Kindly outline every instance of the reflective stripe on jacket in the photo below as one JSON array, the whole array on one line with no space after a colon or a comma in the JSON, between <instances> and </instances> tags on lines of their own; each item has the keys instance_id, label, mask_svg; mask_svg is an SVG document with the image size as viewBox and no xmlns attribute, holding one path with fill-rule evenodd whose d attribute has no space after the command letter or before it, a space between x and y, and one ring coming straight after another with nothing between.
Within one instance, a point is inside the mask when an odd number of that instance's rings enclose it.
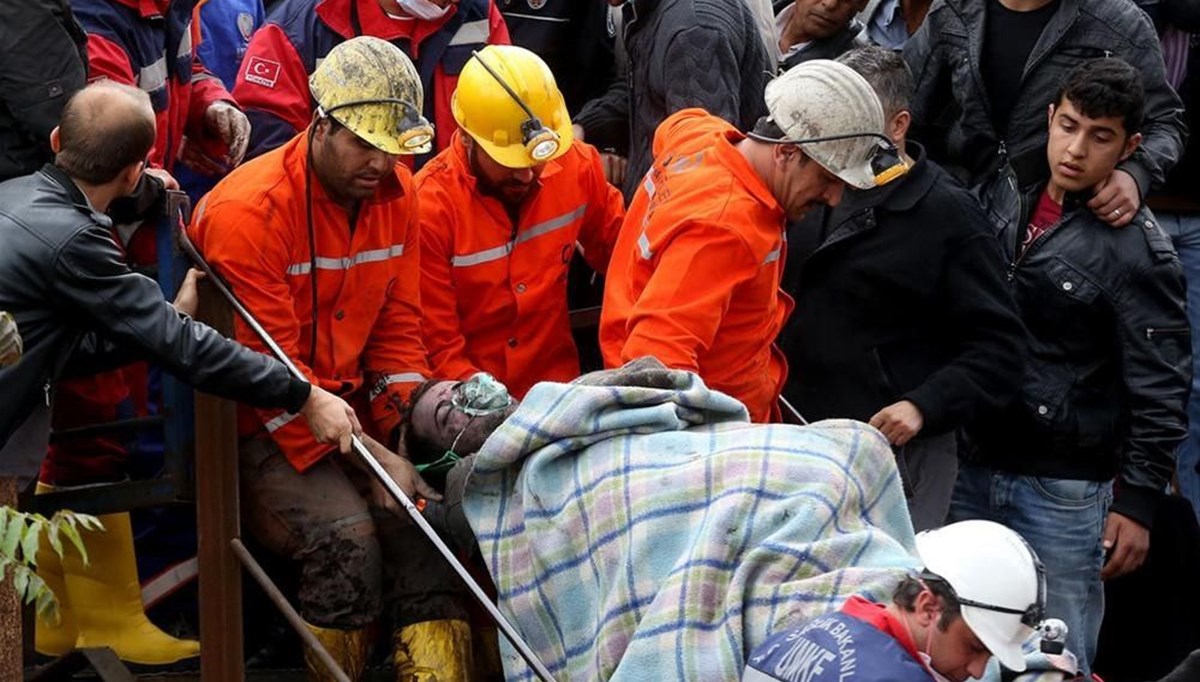
<instances>
[{"instance_id":1,"label":"reflective stripe on jacket","mask_svg":"<svg viewBox=\"0 0 1200 682\"><path fill-rule=\"evenodd\" d=\"M779 289L784 260L785 222L783 209L734 145L745 138L726 122L699 109L686 109L666 119L655 134L654 164L636 192L615 247L606 286L600 328L600 341L606 367L615 367L642 355L653 355L669 367L696 371L709 387L728 393L744 402L755 422L769 421L786 373L786 361L773 343L793 304Z\"/></svg>"},{"instance_id":2,"label":"reflective stripe on jacket","mask_svg":"<svg viewBox=\"0 0 1200 682\"><path fill-rule=\"evenodd\" d=\"M534 191L521 208L515 225L499 200L479 193L459 131L449 146L418 173L415 183L421 195L422 268L422 296L425 338L436 375L463 379L480 370L492 373L520 398L538 380L568 381L578 376L580 369L570 327L567 304L567 272L577 241L591 267L603 275L624 214L621 193L606 182L596 149L577 141L565 155L547 164Z\"/></svg>"},{"instance_id":3,"label":"reflective stripe on jacket","mask_svg":"<svg viewBox=\"0 0 1200 682\"><path fill-rule=\"evenodd\" d=\"M402 406L417 383L428 377L419 319L419 238L411 171L399 164L374 197L362 203L352 231L346 211L328 197L314 173L310 181L315 258L310 251L305 195L308 144L306 131L275 151L242 165L221 182L199 205L188 232L200 250L255 317L309 379L329 391L345 396L367 387L377 436L390 439L400 420ZM240 424L242 436L266 429L297 469L303 471L331 450L313 439L303 419L284 411L242 409ZM265 344L239 319L236 324L236 340L266 353ZM313 314L312 277L317 277L317 310ZM312 343L314 317L317 325L315 350Z\"/></svg>"},{"instance_id":4,"label":"reflective stripe on jacket","mask_svg":"<svg viewBox=\"0 0 1200 682\"><path fill-rule=\"evenodd\" d=\"M146 92L156 113L157 137L150 158L152 164L172 170L177 159L185 132L197 135L203 128L205 110L217 100L234 101L216 77L207 71L193 53L192 8L195 2L162 2L154 0L76 0L72 4L75 15L88 35L89 81L105 78L136 87Z\"/></svg>"}]
</instances>

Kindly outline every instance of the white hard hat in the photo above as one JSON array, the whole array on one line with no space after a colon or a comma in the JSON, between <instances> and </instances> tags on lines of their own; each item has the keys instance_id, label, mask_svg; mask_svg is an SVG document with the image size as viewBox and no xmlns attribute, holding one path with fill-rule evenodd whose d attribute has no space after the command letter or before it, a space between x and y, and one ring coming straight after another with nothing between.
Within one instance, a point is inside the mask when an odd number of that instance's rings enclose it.
<instances>
[{"instance_id":1,"label":"white hard hat","mask_svg":"<svg viewBox=\"0 0 1200 682\"><path fill-rule=\"evenodd\" d=\"M877 186L871 162L884 135L884 116L879 99L867 80L848 66L831 60L810 60L793 67L767 84L765 92L765 100L771 118L790 140L795 140L806 155L851 186L860 189L869 189ZM842 135L853 136L846 139L806 143L799 141Z\"/></svg>"},{"instance_id":2,"label":"white hard hat","mask_svg":"<svg viewBox=\"0 0 1200 682\"><path fill-rule=\"evenodd\" d=\"M989 651L1007 668L1016 672L1024 672L1026 665L1021 646L1042 620L1045 601L1045 575L1036 554L1020 535L1005 526L991 521L971 520L952 524L916 535L917 552L927 571L943 579L954 591L961 606L961 615L967 625Z\"/></svg>"}]
</instances>

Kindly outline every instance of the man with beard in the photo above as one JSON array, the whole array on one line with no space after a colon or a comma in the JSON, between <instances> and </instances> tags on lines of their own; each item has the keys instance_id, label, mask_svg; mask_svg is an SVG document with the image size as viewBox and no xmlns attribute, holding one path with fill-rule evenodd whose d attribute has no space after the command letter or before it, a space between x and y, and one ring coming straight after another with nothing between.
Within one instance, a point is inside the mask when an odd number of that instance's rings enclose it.
<instances>
[{"instance_id":1,"label":"man with beard","mask_svg":"<svg viewBox=\"0 0 1200 682\"><path fill-rule=\"evenodd\" d=\"M363 36L335 46L308 82L318 107L308 128L283 146L238 168L199 204L189 232L201 251L273 338L315 384L342 395L364 415L365 444L406 494L437 498L398 449L401 413L411 391L429 376L420 331L418 287L419 236L412 174L398 159L427 145L434 131L421 115L423 95L415 67L399 48L381 39ZM263 544L299 564L298 611L352 679L357 679L367 656L368 626L388 603L391 611L397 669L412 675L417 667L444 671L448 679L463 679L470 664L469 637L455 579L445 574L436 555L411 526L403 527L395 501L352 460L342 458L304 433L298 422L279 412L243 409L240 415L242 503L246 525ZM264 345L245 324L237 323L237 338L260 351ZM319 680L324 667L310 656L309 669Z\"/></svg>"},{"instance_id":2,"label":"man with beard","mask_svg":"<svg viewBox=\"0 0 1200 682\"><path fill-rule=\"evenodd\" d=\"M421 294L425 340L436 376L463 380L483 370L495 376L520 397L538 380L569 381L581 373L567 308L567 273L576 247L597 273L604 274L624 213L621 194L606 182L597 150L573 138L570 117L549 67L534 53L516 46L490 46L475 54L464 68L451 106L458 125L450 146L417 173L416 186L421 196Z\"/></svg>"}]
</instances>

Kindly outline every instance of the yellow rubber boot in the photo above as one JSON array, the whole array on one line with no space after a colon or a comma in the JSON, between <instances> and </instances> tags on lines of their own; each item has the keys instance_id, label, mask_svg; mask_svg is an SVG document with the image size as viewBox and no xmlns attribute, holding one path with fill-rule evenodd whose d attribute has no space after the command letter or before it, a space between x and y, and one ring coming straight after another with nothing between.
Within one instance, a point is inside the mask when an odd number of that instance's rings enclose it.
<instances>
[{"instance_id":1,"label":"yellow rubber boot","mask_svg":"<svg viewBox=\"0 0 1200 682\"><path fill-rule=\"evenodd\" d=\"M413 624L399 629L393 634L393 659L396 682L466 682L473 679L472 633L468 622L460 620L438 620Z\"/></svg>"},{"instance_id":2,"label":"yellow rubber boot","mask_svg":"<svg viewBox=\"0 0 1200 682\"><path fill-rule=\"evenodd\" d=\"M75 649L78 632L65 582L62 560L51 547L45 533L40 538L38 551L36 555L37 565L37 574L46 584L57 598L59 622L54 622L39 615L36 617L35 632L35 648L38 653L56 657L62 656ZM53 491L54 487L38 482L36 488L35 495ZM64 540L64 545L70 547L69 541Z\"/></svg>"},{"instance_id":3,"label":"yellow rubber boot","mask_svg":"<svg viewBox=\"0 0 1200 682\"><path fill-rule=\"evenodd\" d=\"M178 639L165 633L146 618L141 598L141 590L136 567L130 518L127 513L99 516L105 531L80 531L90 562L86 568L77 552L68 550L64 562L66 585L78 630L77 647L110 647L122 660L145 665L164 665L200 655L199 641Z\"/></svg>"},{"instance_id":4,"label":"yellow rubber boot","mask_svg":"<svg viewBox=\"0 0 1200 682\"><path fill-rule=\"evenodd\" d=\"M350 630L342 630L318 627L306 623L307 627L352 681L359 680L365 667L368 647L366 629ZM331 682L336 679L312 649L305 647L305 660L309 680L313 682Z\"/></svg>"}]
</instances>

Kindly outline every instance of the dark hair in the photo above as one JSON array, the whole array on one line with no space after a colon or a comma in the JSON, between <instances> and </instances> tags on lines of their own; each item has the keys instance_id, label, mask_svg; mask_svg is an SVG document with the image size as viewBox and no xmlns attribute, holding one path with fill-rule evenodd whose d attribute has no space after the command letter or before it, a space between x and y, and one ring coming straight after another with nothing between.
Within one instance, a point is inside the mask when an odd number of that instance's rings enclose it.
<instances>
[{"instance_id":1,"label":"dark hair","mask_svg":"<svg viewBox=\"0 0 1200 682\"><path fill-rule=\"evenodd\" d=\"M911 612L915 610L917 596L928 588L940 601L942 609L942 614L938 622L938 629L944 631L961 615L960 603L952 587L938 576L924 571L920 577L905 577L898 585L893 595L893 602L905 610Z\"/></svg>"},{"instance_id":2,"label":"dark hair","mask_svg":"<svg viewBox=\"0 0 1200 682\"><path fill-rule=\"evenodd\" d=\"M767 139L780 140L787 139L787 135L771 117L767 116L762 116L757 121L751 130L753 134Z\"/></svg>"},{"instance_id":3,"label":"dark hair","mask_svg":"<svg viewBox=\"0 0 1200 682\"><path fill-rule=\"evenodd\" d=\"M1056 107L1066 98L1084 115L1090 118L1121 117L1126 134L1131 135L1140 131L1144 116L1144 89L1140 75L1136 69L1121 59L1108 57L1082 62L1070 70L1065 77L1055 100Z\"/></svg>"},{"instance_id":4,"label":"dark hair","mask_svg":"<svg viewBox=\"0 0 1200 682\"><path fill-rule=\"evenodd\" d=\"M55 164L73 178L95 186L113 181L130 166L146 159L155 142L156 128L148 96L137 88L109 81L101 81L88 86L71 97L63 109L59 125L60 150L55 157ZM119 111L110 103L98 99L95 92L101 89L117 92L129 99L126 104L144 105L145 116L132 105Z\"/></svg>"},{"instance_id":5,"label":"dark hair","mask_svg":"<svg viewBox=\"0 0 1200 682\"><path fill-rule=\"evenodd\" d=\"M915 82L911 71L901 55L895 51L878 46L871 45L846 52L835 60L858 72L870 84L880 100L887 119L902 111L908 110L915 90Z\"/></svg>"},{"instance_id":6,"label":"dark hair","mask_svg":"<svg viewBox=\"0 0 1200 682\"><path fill-rule=\"evenodd\" d=\"M432 379L425 381L412 391L402 411L400 439L402 439L406 454L410 461L419 464L435 461L445 453L433 443L418 437L412 425L412 419L417 403L429 390L442 381L441 379Z\"/></svg>"}]
</instances>

